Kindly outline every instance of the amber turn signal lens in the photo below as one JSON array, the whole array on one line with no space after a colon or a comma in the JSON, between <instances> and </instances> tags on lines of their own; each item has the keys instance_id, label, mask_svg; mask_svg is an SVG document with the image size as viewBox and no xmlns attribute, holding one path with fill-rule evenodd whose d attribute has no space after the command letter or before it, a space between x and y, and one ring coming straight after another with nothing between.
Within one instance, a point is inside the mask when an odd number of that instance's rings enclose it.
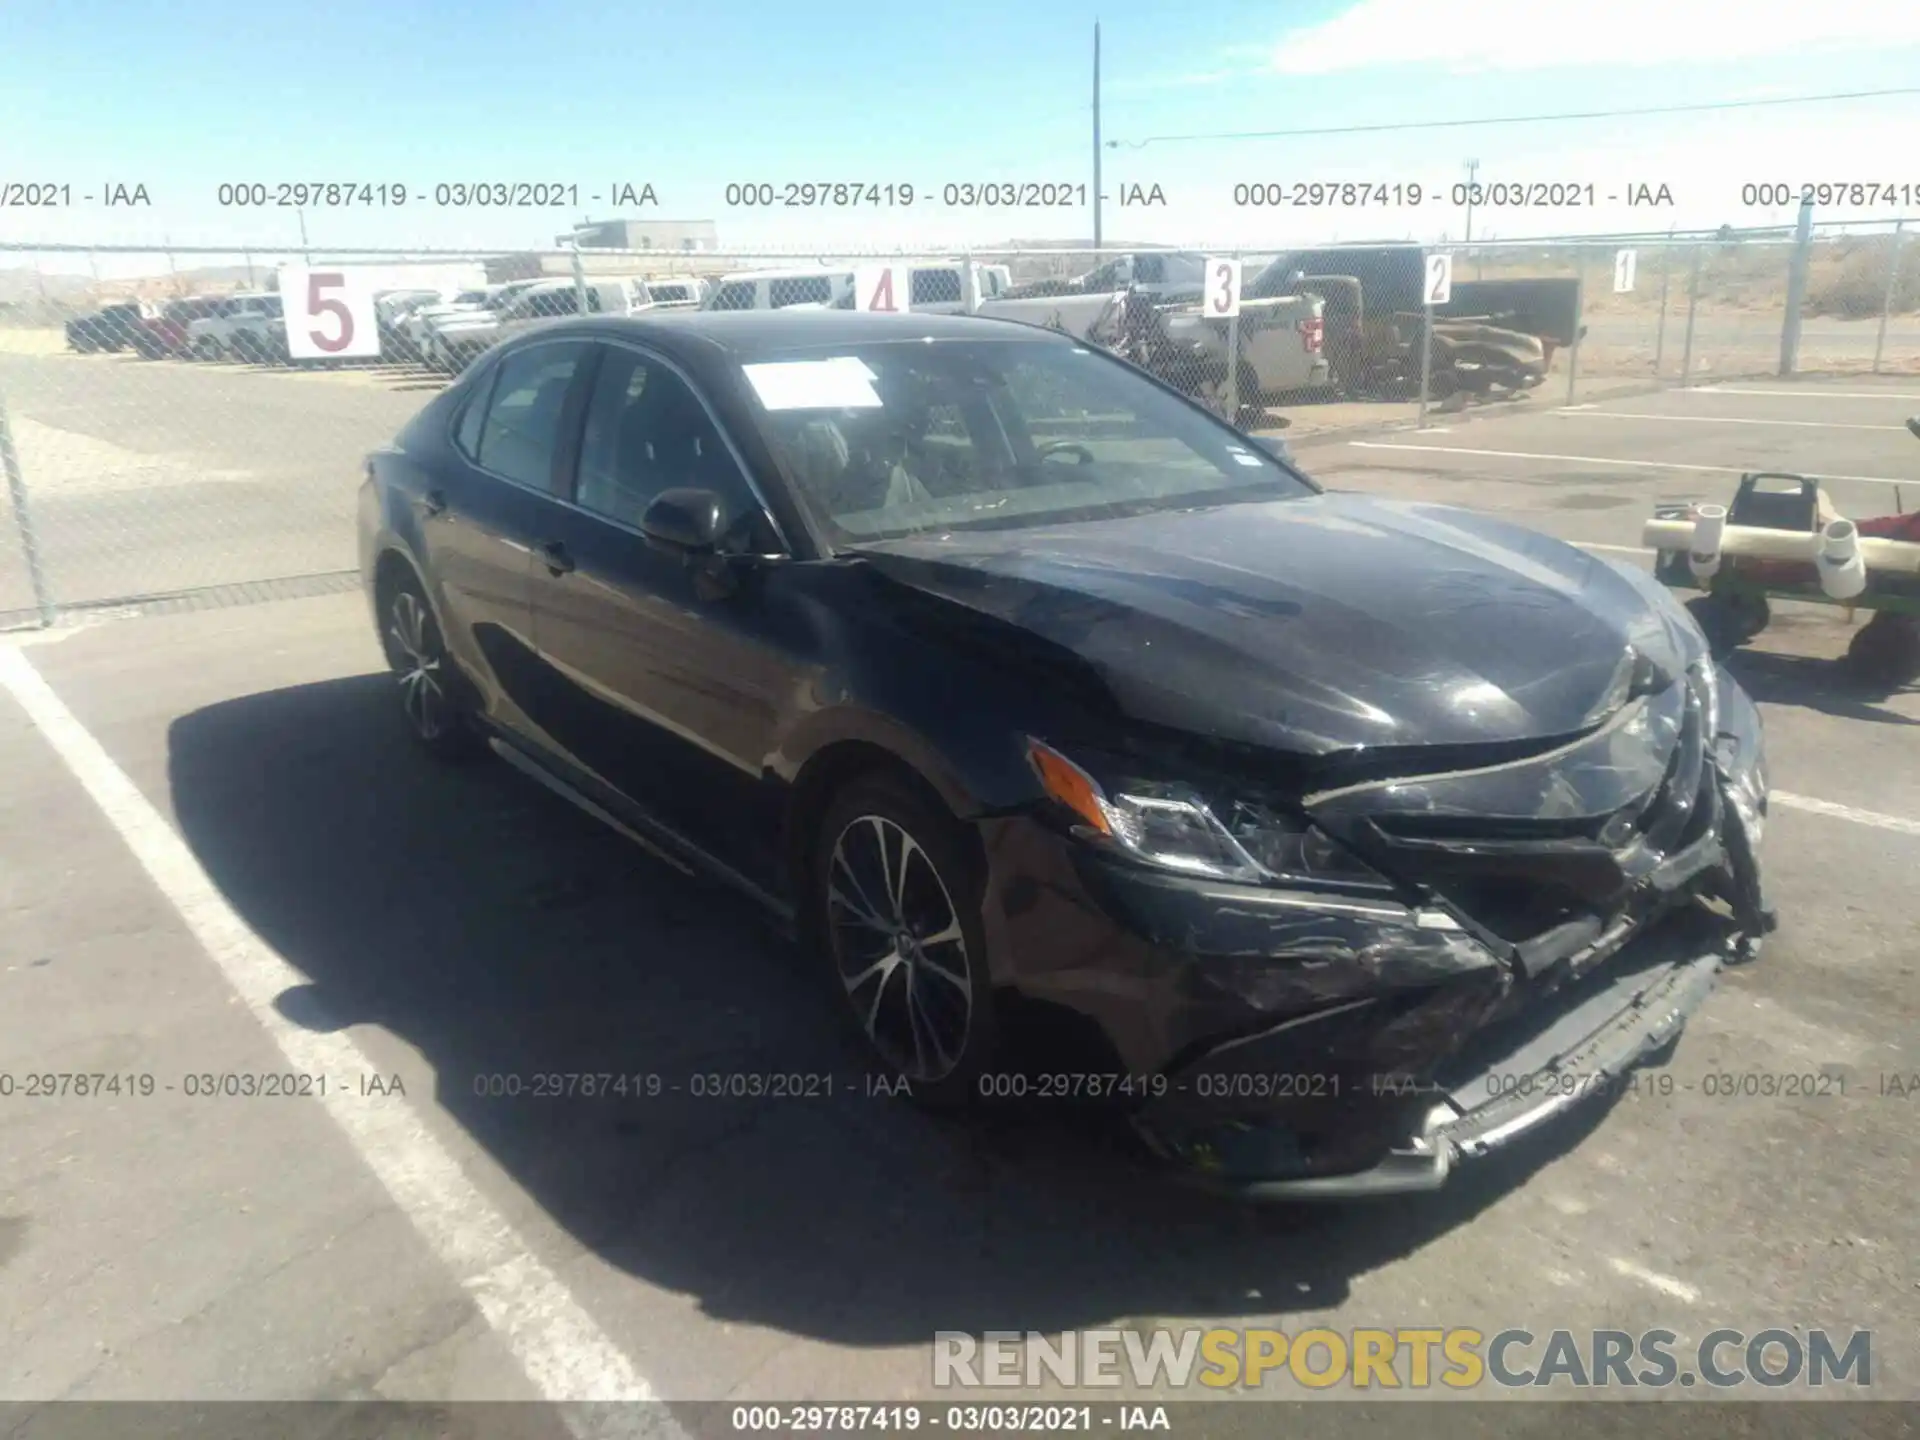
<instances>
[{"instance_id":1,"label":"amber turn signal lens","mask_svg":"<svg viewBox=\"0 0 1920 1440\"><path fill-rule=\"evenodd\" d=\"M1087 773L1060 754L1040 742L1029 740L1029 757L1047 793L1072 811L1100 834L1111 836L1112 830L1101 803L1099 786Z\"/></svg>"}]
</instances>

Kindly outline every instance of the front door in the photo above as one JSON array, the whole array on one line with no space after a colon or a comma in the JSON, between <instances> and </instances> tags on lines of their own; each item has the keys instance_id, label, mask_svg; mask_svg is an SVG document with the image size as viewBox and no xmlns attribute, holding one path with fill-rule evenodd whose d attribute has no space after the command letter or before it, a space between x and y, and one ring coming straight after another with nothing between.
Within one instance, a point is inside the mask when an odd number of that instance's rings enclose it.
<instances>
[{"instance_id":1,"label":"front door","mask_svg":"<svg viewBox=\"0 0 1920 1440\"><path fill-rule=\"evenodd\" d=\"M776 738L779 701L795 681L771 594L782 590L775 572L746 567L733 593L715 596L681 558L650 548L639 531L646 506L665 489L690 486L718 493L728 510L730 548L761 555L780 548L777 535L710 412L681 373L658 357L626 344L607 343L586 407L571 506L559 511L534 560L535 641L554 686L540 724L572 759L700 848L765 886L775 876L778 792L763 778Z\"/></svg>"}]
</instances>

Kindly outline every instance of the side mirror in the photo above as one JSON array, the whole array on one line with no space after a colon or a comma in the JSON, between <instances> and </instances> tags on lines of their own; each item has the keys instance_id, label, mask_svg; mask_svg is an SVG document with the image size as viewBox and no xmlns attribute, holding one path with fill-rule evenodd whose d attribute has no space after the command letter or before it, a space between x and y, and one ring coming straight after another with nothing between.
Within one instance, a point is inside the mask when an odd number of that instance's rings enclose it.
<instances>
[{"instance_id":1,"label":"side mirror","mask_svg":"<svg viewBox=\"0 0 1920 1440\"><path fill-rule=\"evenodd\" d=\"M708 490L691 488L674 488L662 492L649 504L641 520L642 535L656 549L690 558L712 553L726 525L725 506L718 495Z\"/></svg>"},{"instance_id":2,"label":"side mirror","mask_svg":"<svg viewBox=\"0 0 1920 1440\"><path fill-rule=\"evenodd\" d=\"M1909 430L1916 438L1920 438L1920 414L1909 418L1906 423Z\"/></svg>"}]
</instances>

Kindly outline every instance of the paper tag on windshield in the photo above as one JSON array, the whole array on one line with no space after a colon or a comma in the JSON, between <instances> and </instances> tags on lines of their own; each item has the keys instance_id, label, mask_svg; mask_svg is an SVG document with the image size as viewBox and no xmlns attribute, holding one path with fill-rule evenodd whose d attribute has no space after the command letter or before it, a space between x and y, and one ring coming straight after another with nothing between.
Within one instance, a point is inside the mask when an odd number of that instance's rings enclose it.
<instances>
[{"instance_id":1,"label":"paper tag on windshield","mask_svg":"<svg viewBox=\"0 0 1920 1440\"><path fill-rule=\"evenodd\" d=\"M762 404L770 411L813 409L882 408L883 403L873 387L874 374L856 357L838 357L824 360L746 364L743 369Z\"/></svg>"}]
</instances>

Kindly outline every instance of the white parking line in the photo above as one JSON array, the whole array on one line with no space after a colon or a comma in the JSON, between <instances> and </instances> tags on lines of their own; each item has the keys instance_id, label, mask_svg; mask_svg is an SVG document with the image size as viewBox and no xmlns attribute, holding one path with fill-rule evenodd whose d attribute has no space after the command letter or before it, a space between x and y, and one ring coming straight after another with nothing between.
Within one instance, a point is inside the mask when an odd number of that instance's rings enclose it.
<instances>
[{"instance_id":1,"label":"white parking line","mask_svg":"<svg viewBox=\"0 0 1920 1440\"><path fill-rule=\"evenodd\" d=\"M1694 1286L1678 1279L1646 1268L1630 1260L1616 1257L1609 1260L1610 1268L1617 1274L1637 1281L1670 1297L1691 1303L1699 1299L1700 1291Z\"/></svg>"},{"instance_id":2,"label":"white parking line","mask_svg":"<svg viewBox=\"0 0 1920 1440\"><path fill-rule=\"evenodd\" d=\"M1657 461L1539 452L1528 452L1373 441L1349 441L1349 445L1355 448L1457 454L1488 457L1584 464L1607 467L1701 472L1740 475L1749 473L1750 467ZM1807 472L1797 472L1817 481L1837 481L1911 486L1917 482L1911 477L1905 478Z\"/></svg>"},{"instance_id":3,"label":"white parking line","mask_svg":"<svg viewBox=\"0 0 1920 1440\"><path fill-rule=\"evenodd\" d=\"M532 1384L549 1401L655 1401L653 1389L554 1275L484 1198L404 1099L353 1097L329 1087L319 1099L365 1162L518 1360ZM272 949L229 906L190 849L16 647L0 645L0 685L17 701L109 821L148 875L297 1073L370 1073L377 1068L347 1035L306 1030L280 1015L273 1001L307 979ZM571 1430L578 1436L684 1436L663 1410L595 1407L562 1411Z\"/></svg>"},{"instance_id":4,"label":"white parking line","mask_svg":"<svg viewBox=\"0 0 1920 1440\"><path fill-rule=\"evenodd\" d=\"M1903 834L1920 836L1920 821L1821 800L1773 789L1769 795L1770 802L1791 808Z\"/></svg>"},{"instance_id":5,"label":"white parking line","mask_svg":"<svg viewBox=\"0 0 1920 1440\"><path fill-rule=\"evenodd\" d=\"M1728 386L1708 386L1704 387L1686 387L1666 393L1687 394L1719 394L1798 399L1920 399L1920 392L1877 391L1865 392L1842 392L1836 391L1739 388Z\"/></svg>"},{"instance_id":6,"label":"white parking line","mask_svg":"<svg viewBox=\"0 0 1920 1440\"><path fill-rule=\"evenodd\" d=\"M1644 412L1619 412L1563 408L1549 413L1564 417L1587 419L1591 418L1724 425L1739 425L1881 431L1905 431L1905 425L1845 423L1821 421L1719 416L1691 416Z\"/></svg>"}]
</instances>

